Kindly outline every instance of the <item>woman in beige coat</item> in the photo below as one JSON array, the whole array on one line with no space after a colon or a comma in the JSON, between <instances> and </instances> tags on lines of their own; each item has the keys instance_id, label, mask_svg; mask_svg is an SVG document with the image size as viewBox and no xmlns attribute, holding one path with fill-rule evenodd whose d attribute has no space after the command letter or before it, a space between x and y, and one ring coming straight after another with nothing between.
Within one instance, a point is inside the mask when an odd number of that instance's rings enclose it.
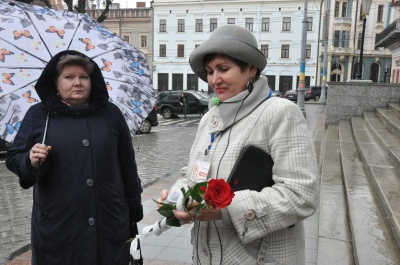
<instances>
[{"instance_id":1,"label":"woman in beige coat","mask_svg":"<svg viewBox=\"0 0 400 265\"><path fill-rule=\"evenodd\" d=\"M301 111L298 106L285 99L270 97L271 93L266 77L260 77L260 72L266 67L266 59L257 47L257 42L252 33L244 28L232 25L226 25L215 30L207 41L198 47L190 56L190 64L194 72L212 88L217 98L212 100L213 106L201 120L195 140L191 150L186 181L190 183L199 181L193 171L196 166L201 165L209 178L228 178L242 149L249 145L256 146L271 156L274 162L273 171L273 179L275 183L272 187L265 187L260 192L252 190L237 191L231 204L225 209L213 208L202 210L202 216L197 216L193 213L174 211L174 215L183 222L195 221L192 233L193 255L193 264L247 264L305 264L305 240L303 220L313 214L317 208L319 195L318 184L318 169L312 140ZM164 190L160 199L167 199L168 191Z\"/></svg>"}]
</instances>

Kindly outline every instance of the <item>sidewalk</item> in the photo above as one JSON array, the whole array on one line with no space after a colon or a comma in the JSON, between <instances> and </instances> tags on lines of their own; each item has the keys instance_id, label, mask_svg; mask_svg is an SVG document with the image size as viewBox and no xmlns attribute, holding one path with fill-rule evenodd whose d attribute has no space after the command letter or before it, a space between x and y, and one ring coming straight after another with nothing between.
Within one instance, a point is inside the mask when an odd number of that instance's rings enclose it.
<instances>
[{"instance_id":1,"label":"sidewalk","mask_svg":"<svg viewBox=\"0 0 400 265\"><path fill-rule=\"evenodd\" d=\"M142 249L142 253L145 265L187 265L191 264L192 256L192 247L190 241L190 232L193 225L186 225L179 228L173 227L159 236L151 235L141 241ZM153 199L159 198L161 190L170 187L180 176L179 172L160 180L160 181L144 189L142 196L144 211L144 218L139 224L139 232L145 226L154 224L160 217L159 213L156 210L156 205ZM308 265L316 264L317 259L318 221L319 211L305 221L306 241L306 260ZM31 252L29 251L4 264L6 265L31 265Z\"/></svg>"}]
</instances>

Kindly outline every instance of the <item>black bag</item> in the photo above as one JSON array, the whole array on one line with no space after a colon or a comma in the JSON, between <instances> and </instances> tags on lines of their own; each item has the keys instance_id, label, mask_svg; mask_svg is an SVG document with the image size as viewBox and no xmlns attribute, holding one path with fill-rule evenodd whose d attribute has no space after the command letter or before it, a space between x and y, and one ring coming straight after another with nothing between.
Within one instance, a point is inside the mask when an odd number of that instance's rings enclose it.
<instances>
[{"instance_id":1,"label":"black bag","mask_svg":"<svg viewBox=\"0 0 400 265\"><path fill-rule=\"evenodd\" d=\"M260 191L266 187L270 187L275 184L272 178L272 170L274 163L270 155L261 149L254 146L249 145L244 147L239 156L235 164L227 181L230 185L233 191L237 191L249 189L250 190Z\"/></svg>"}]
</instances>

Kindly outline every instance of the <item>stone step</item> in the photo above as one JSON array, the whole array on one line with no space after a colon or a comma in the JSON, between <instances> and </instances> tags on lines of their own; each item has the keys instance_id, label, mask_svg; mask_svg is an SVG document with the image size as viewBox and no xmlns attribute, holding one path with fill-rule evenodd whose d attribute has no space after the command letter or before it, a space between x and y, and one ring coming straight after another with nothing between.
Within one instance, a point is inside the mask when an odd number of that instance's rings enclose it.
<instances>
[{"instance_id":1,"label":"stone step","mask_svg":"<svg viewBox=\"0 0 400 265\"><path fill-rule=\"evenodd\" d=\"M375 111L377 118L382 122L389 132L396 136L400 139L400 113L391 107L386 107L388 108L376 108ZM395 105L390 105L393 106Z\"/></svg>"},{"instance_id":2,"label":"stone step","mask_svg":"<svg viewBox=\"0 0 400 265\"><path fill-rule=\"evenodd\" d=\"M384 149L386 149L386 153L388 153L391 160L396 167L400 170L400 138L394 134L389 131L385 126L378 118L375 114L375 112L364 112L363 114L365 122L368 126L370 131L374 134L375 137Z\"/></svg>"},{"instance_id":3,"label":"stone step","mask_svg":"<svg viewBox=\"0 0 400 265\"><path fill-rule=\"evenodd\" d=\"M353 134L355 138L357 147L361 157L364 163L376 193L387 216L392 227L393 232L399 246L400 246L400 179L399 171L391 161L395 160L391 148L385 148L385 145L392 145L396 146L398 143L393 138L389 137L389 132L381 134L387 136L389 140L383 140L386 144L381 146L369 129L368 126L368 122L360 117L353 117L352 122ZM379 127L377 124L375 128ZM392 143L389 142L391 138Z\"/></svg>"},{"instance_id":4,"label":"stone step","mask_svg":"<svg viewBox=\"0 0 400 265\"><path fill-rule=\"evenodd\" d=\"M368 176L368 173L372 171L370 166L381 169L385 168L394 169L385 158L385 154L382 147L377 143L371 143L374 138L372 134L368 131L368 127L361 117L352 117L351 121L340 121L340 135L346 135L350 136L352 131L353 137L347 137L347 140L340 138L341 154L341 160L349 213L356 264L400 264L400 248L395 238L393 229L380 203L380 200L375 192L374 185L375 180L370 180L377 175Z\"/></svg>"},{"instance_id":5,"label":"stone step","mask_svg":"<svg viewBox=\"0 0 400 265\"><path fill-rule=\"evenodd\" d=\"M396 111L400 114L400 103L388 103L388 107Z\"/></svg>"},{"instance_id":6,"label":"stone step","mask_svg":"<svg viewBox=\"0 0 400 265\"><path fill-rule=\"evenodd\" d=\"M320 201L319 231L318 256L318 260L317 264L322 265L341 264L346 265L350 265L354 264L354 259L348 215L341 169L339 133L339 125L330 124L327 129L325 141L323 150L326 150L323 154L322 161L320 192L321 196Z\"/></svg>"}]
</instances>

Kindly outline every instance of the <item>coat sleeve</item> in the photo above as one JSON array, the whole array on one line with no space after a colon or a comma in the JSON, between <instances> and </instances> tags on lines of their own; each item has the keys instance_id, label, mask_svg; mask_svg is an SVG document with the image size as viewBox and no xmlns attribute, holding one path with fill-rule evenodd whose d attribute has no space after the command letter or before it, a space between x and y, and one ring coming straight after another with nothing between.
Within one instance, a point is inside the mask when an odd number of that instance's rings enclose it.
<instances>
[{"instance_id":1,"label":"coat sleeve","mask_svg":"<svg viewBox=\"0 0 400 265\"><path fill-rule=\"evenodd\" d=\"M119 118L122 124L121 137L119 142L118 151L119 158L122 176L123 176L125 184L125 194L128 204L131 224L139 222L143 217L143 209L141 201L141 194L142 192L141 181L138 175L137 168L133 146L128 126L121 112Z\"/></svg>"},{"instance_id":2,"label":"coat sleeve","mask_svg":"<svg viewBox=\"0 0 400 265\"><path fill-rule=\"evenodd\" d=\"M271 105L272 110L264 112L262 118L265 124L263 127L266 140L265 144L269 149L274 162L273 173L274 186L265 188L260 192L248 190L236 192L232 204L222 211L224 223L233 224L243 244L248 243L261 238L272 232L287 228L308 217L314 213L318 204L319 193L318 182L319 176L315 152L311 136L302 113L294 103L281 101Z\"/></svg>"},{"instance_id":3,"label":"coat sleeve","mask_svg":"<svg viewBox=\"0 0 400 265\"><path fill-rule=\"evenodd\" d=\"M32 107L27 113L24 118L22 122L19 130L14 140L13 146L7 151L7 156L6 165L8 169L16 174L19 178L19 182L22 188L27 189L31 187L36 183L37 179L37 171L33 169L30 163L29 154L30 150L35 143L35 128L33 122L34 121Z\"/></svg>"}]
</instances>

